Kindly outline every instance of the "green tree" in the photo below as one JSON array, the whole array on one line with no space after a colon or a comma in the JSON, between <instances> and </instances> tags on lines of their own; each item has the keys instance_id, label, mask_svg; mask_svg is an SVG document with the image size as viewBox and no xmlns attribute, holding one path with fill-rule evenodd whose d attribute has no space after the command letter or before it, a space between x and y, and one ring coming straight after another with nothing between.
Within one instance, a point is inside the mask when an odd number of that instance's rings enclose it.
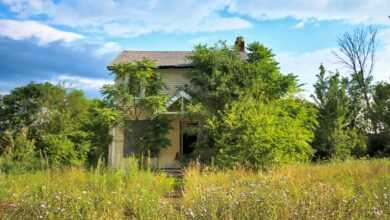
<instances>
[{"instance_id":1,"label":"green tree","mask_svg":"<svg viewBox=\"0 0 390 220\"><path fill-rule=\"evenodd\" d=\"M340 77L339 72L326 77L326 70L322 64L320 67L320 72L317 76L317 81L314 86L315 90L314 100L318 109L318 126L315 133L315 138L313 145L316 151L315 155L317 159L341 158L342 159L351 155L352 153L361 154L365 146L364 140L359 134L358 130L350 127L351 122L353 119L350 113L351 100L347 92L349 84L348 79Z\"/></svg>"},{"instance_id":2,"label":"green tree","mask_svg":"<svg viewBox=\"0 0 390 220\"><path fill-rule=\"evenodd\" d=\"M107 161L108 157L108 147L111 142L113 137L110 135L110 129L111 127L119 117L117 112L106 106L105 102L98 100L94 100L90 102L90 106L88 109L88 115L87 120L83 122L82 129L88 132L88 137L87 137L90 142L90 148L87 156L89 164L93 166L96 166L100 160Z\"/></svg>"},{"instance_id":3,"label":"green tree","mask_svg":"<svg viewBox=\"0 0 390 220\"><path fill-rule=\"evenodd\" d=\"M60 100L53 98L54 94L61 94L65 91L61 88L48 83L39 84L33 83L28 84L28 85L14 89L10 94L6 95L2 98L2 107L0 110L0 132L10 129L20 130L24 127L34 125L46 120L45 116L47 116L47 105L53 106L59 104ZM58 97L58 95L54 96L54 97Z\"/></svg>"},{"instance_id":4,"label":"green tree","mask_svg":"<svg viewBox=\"0 0 390 220\"><path fill-rule=\"evenodd\" d=\"M374 86L373 101L373 109L372 113L371 118L377 126L377 133L370 136L369 151L370 155L390 155L390 83L385 82L381 82Z\"/></svg>"},{"instance_id":5,"label":"green tree","mask_svg":"<svg viewBox=\"0 0 390 220\"><path fill-rule=\"evenodd\" d=\"M115 111L118 112L118 117L117 122L131 134L138 137L137 140L142 140L131 146L136 150L135 154L146 156L157 156L161 148L167 147L170 143L167 134L169 130L169 118L161 116L162 112L166 111L166 103L168 100L168 96L164 91L165 86L158 71L155 71L155 65L153 61L145 59L145 60L123 64L119 64L112 67L112 73L115 77L115 84L111 85L105 85L102 90L105 102ZM135 134L135 127L143 122L146 122L152 126L145 126L142 134Z\"/></svg>"},{"instance_id":6,"label":"green tree","mask_svg":"<svg viewBox=\"0 0 390 220\"><path fill-rule=\"evenodd\" d=\"M108 148L109 132L104 133L103 130L108 130L105 119L98 117L96 111L104 111L105 107L95 105L93 101L87 99L81 91L75 90L69 90L62 87L48 83L31 83L27 85L13 90L10 94L3 97L3 102L0 112L0 146L1 152L16 152L15 140L18 138L18 134L24 129L26 130L26 138L34 147L34 154L29 155L47 160L52 165L58 166L67 165L82 165L92 161L96 161L98 157L106 156L106 154L98 153L96 149Z\"/></svg>"},{"instance_id":7,"label":"green tree","mask_svg":"<svg viewBox=\"0 0 390 220\"><path fill-rule=\"evenodd\" d=\"M298 112L306 112L298 115L307 115L307 118L293 118L286 115L295 115L298 109L290 107L280 100L286 99L286 103L299 102L293 96L299 89L296 76L289 74L282 74L271 50L256 42L251 44L247 48L248 52L244 53L236 47L229 47L223 41L214 46L200 45L196 46L192 54L189 58L196 68L191 75L193 86L187 89L193 98L193 103L189 107L189 117L194 119L198 124L197 133L197 141L195 155L206 161L214 155L221 164L229 164L247 161L246 165L256 167L271 163L301 160L305 160L310 157L310 147L307 143L311 141L310 128L314 120L309 116L311 111L307 104ZM297 139L293 140L291 135L284 129L283 133L271 132L277 128L281 128L281 124L276 120L284 121L303 133ZM273 121L260 127L260 119L265 119L268 115ZM279 144L281 145L271 152L266 151ZM274 110L279 113L271 113L272 105L276 105ZM289 148L298 155L288 154ZM269 137L259 134L266 131ZM247 110L250 114L244 114ZM244 136L241 132L246 132Z\"/></svg>"}]
</instances>

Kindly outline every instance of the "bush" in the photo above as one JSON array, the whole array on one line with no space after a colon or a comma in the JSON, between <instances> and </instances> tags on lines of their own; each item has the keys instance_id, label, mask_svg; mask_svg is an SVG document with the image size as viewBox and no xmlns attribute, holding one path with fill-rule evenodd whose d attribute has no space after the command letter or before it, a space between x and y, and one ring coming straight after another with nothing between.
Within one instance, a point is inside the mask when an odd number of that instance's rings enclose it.
<instances>
[{"instance_id":1,"label":"bush","mask_svg":"<svg viewBox=\"0 0 390 220\"><path fill-rule=\"evenodd\" d=\"M82 155L78 155L74 143L65 136L63 135L45 135L43 138L42 143L44 155L48 160L51 166L57 167L63 165L63 166L76 165L78 166L82 164Z\"/></svg>"},{"instance_id":2,"label":"bush","mask_svg":"<svg viewBox=\"0 0 390 220\"><path fill-rule=\"evenodd\" d=\"M34 141L27 138L27 129L23 129L15 135L11 132L7 132L3 138L1 145L3 150L0 159L0 171L7 172L17 172L36 169L40 167L40 161L36 154ZM3 140L7 139L7 141Z\"/></svg>"},{"instance_id":3,"label":"bush","mask_svg":"<svg viewBox=\"0 0 390 220\"><path fill-rule=\"evenodd\" d=\"M238 164L256 168L262 168L278 164L299 161L307 161L311 158L312 152L310 144L313 137L312 129L314 125L314 119L312 110L296 100L291 99L287 99L267 102L263 102L252 99L245 99L233 104L229 110L222 116L222 121L215 120L210 122L210 130L214 131L217 149L219 149L216 160L220 165L232 167L233 165Z\"/></svg>"}]
</instances>

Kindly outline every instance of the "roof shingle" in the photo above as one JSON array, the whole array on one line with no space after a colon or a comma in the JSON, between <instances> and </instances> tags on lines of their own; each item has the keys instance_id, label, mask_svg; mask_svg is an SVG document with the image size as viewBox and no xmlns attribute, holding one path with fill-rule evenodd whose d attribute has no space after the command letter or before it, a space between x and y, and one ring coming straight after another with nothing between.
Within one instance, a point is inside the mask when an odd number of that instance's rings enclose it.
<instances>
[{"instance_id":1,"label":"roof shingle","mask_svg":"<svg viewBox=\"0 0 390 220\"><path fill-rule=\"evenodd\" d=\"M109 67L117 64L130 63L128 62L140 61L146 58L153 60L156 62L157 67L191 67L191 62L186 57L192 53L189 51L131 51L125 50L118 55L108 66Z\"/></svg>"}]
</instances>

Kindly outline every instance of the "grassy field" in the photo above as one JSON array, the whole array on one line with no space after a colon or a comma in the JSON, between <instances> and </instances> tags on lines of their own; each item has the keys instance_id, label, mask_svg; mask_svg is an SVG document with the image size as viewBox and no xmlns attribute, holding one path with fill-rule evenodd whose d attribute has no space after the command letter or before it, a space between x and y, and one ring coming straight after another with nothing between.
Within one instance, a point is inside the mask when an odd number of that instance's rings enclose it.
<instances>
[{"instance_id":1,"label":"grassy field","mask_svg":"<svg viewBox=\"0 0 390 220\"><path fill-rule=\"evenodd\" d=\"M175 188L175 181L162 174L156 174L149 171L139 171L134 164L130 164L128 171L99 170L87 171L80 169L52 170L21 174L0 174L0 219L390 219L390 160L363 160L313 165L290 165L274 169L267 172L254 172L241 169L224 171L209 169L201 171L196 168L189 168L182 183L183 197L171 198L167 195Z\"/></svg>"}]
</instances>

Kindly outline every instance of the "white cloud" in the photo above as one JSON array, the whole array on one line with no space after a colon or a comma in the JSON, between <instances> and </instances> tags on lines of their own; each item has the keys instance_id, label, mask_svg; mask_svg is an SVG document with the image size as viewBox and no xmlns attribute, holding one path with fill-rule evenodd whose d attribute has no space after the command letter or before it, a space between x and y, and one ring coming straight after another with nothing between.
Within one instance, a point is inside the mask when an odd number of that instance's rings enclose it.
<instances>
[{"instance_id":1,"label":"white cloud","mask_svg":"<svg viewBox=\"0 0 390 220\"><path fill-rule=\"evenodd\" d=\"M294 24L293 28L298 29L300 29L304 27L306 23L306 22L307 21L303 20L301 21L295 25Z\"/></svg>"},{"instance_id":2,"label":"white cloud","mask_svg":"<svg viewBox=\"0 0 390 220\"><path fill-rule=\"evenodd\" d=\"M121 0L116 1L112 0L70 0L57 2L46 0L0 0L4 3L9 6L11 10L20 16L25 17L36 15L44 15L47 17L46 22L56 24L77 28L81 31L92 30L101 32L110 35L122 37L136 36L153 32L191 32L232 30L246 28L250 27L250 22L242 18L234 16L220 16L219 11L225 9L229 0L188 0L184 1L172 0L129 1Z\"/></svg>"},{"instance_id":3,"label":"white cloud","mask_svg":"<svg viewBox=\"0 0 390 220\"><path fill-rule=\"evenodd\" d=\"M10 10L19 14L19 16L23 17L27 17L36 14L43 14L47 11L53 8L54 5L51 0L0 0L0 3L2 3L9 6Z\"/></svg>"},{"instance_id":4,"label":"white cloud","mask_svg":"<svg viewBox=\"0 0 390 220\"><path fill-rule=\"evenodd\" d=\"M81 76L77 76L68 74L63 74L57 76L51 80L50 81L51 83L56 84L62 84L67 88L81 89L87 91L96 91L102 88L103 86L104 85L109 84L113 84L113 81L101 78L90 78Z\"/></svg>"},{"instance_id":5,"label":"white cloud","mask_svg":"<svg viewBox=\"0 0 390 220\"><path fill-rule=\"evenodd\" d=\"M57 41L69 42L83 38L83 36L75 33L58 30L46 25L40 23L35 21L22 21L14 20L0 19L0 35L16 40L28 39L33 38L37 39L40 44L45 44Z\"/></svg>"},{"instance_id":6,"label":"white cloud","mask_svg":"<svg viewBox=\"0 0 390 220\"><path fill-rule=\"evenodd\" d=\"M378 38L383 44L383 48L377 53L376 60L375 72L377 73L376 78L378 80L390 80L390 27L379 32Z\"/></svg>"},{"instance_id":7,"label":"white cloud","mask_svg":"<svg viewBox=\"0 0 390 220\"><path fill-rule=\"evenodd\" d=\"M340 20L355 23L389 24L390 6L389 0L318 0L314 1L302 0L244 0L151 0L147 1L129 0L64 0L60 1L48 0L0 0L14 12L23 18L39 15L43 15L48 23L58 24L76 28L84 32L91 30L111 35L124 37L135 36L155 32L183 32L216 31L240 29L250 27L251 23L244 18L234 15L222 16L219 12L226 10L234 14L242 15L261 20L272 20L290 17L300 20L294 28L302 28L307 20Z\"/></svg>"},{"instance_id":8,"label":"white cloud","mask_svg":"<svg viewBox=\"0 0 390 220\"><path fill-rule=\"evenodd\" d=\"M333 48L318 50L300 54L296 53L289 53L285 52L277 53L276 58L280 64L282 72L287 73L292 73L298 75L300 82L298 83L304 83L304 96L309 97L313 90L313 84L316 80L316 75L319 71L318 69L321 63L330 70L334 70L340 67L337 62L332 53Z\"/></svg>"},{"instance_id":9,"label":"white cloud","mask_svg":"<svg viewBox=\"0 0 390 220\"><path fill-rule=\"evenodd\" d=\"M312 18L320 20L342 20L354 23L358 23L362 22L380 24L389 24L390 6L389 0L317 0L313 1L303 0L275 0L271 1L267 0L247 0L245 1L233 0L229 5L228 11L245 15L262 20L268 20L292 17L299 20L312 19Z\"/></svg>"},{"instance_id":10,"label":"white cloud","mask_svg":"<svg viewBox=\"0 0 390 220\"><path fill-rule=\"evenodd\" d=\"M94 55L98 57L100 57L104 55L112 53L116 53L122 50L122 48L118 43L114 42L108 42L104 44L99 48L94 51Z\"/></svg>"}]
</instances>

